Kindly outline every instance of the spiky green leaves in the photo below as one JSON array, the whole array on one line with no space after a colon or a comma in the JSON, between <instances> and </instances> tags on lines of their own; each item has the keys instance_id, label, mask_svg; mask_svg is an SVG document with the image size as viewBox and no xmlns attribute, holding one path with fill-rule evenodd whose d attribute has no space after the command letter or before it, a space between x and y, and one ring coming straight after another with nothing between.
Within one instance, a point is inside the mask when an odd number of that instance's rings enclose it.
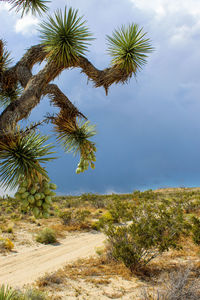
<instances>
[{"instance_id":1,"label":"spiky green leaves","mask_svg":"<svg viewBox=\"0 0 200 300\"><path fill-rule=\"evenodd\" d=\"M0 299L5 300L11 300L15 298L16 296L17 298L17 294L16 290L14 290L10 287L8 286L2 285L0 287Z\"/></svg>"},{"instance_id":2,"label":"spiky green leaves","mask_svg":"<svg viewBox=\"0 0 200 300\"><path fill-rule=\"evenodd\" d=\"M6 50L5 46L5 42L4 41L0 39L0 73L3 72L8 69L9 66L12 60L10 58L10 53Z\"/></svg>"},{"instance_id":3,"label":"spiky green leaves","mask_svg":"<svg viewBox=\"0 0 200 300\"><path fill-rule=\"evenodd\" d=\"M56 10L54 18L49 16L47 21L45 21L40 25L41 39L43 45L44 43L49 58L55 61L58 65L69 66L74 64L78 59L79 55L83 55L87 49L88 43L91 39L91 34L88 29L85 25L85 21L82 21L82 17L78 17L78 10L74 10L71 8L67 11L66 7L62 15L62 10Z\"/></svg>"},{"instance_id":4,"label":"spiky green leaves","mask_svg":"<svg viewBox=\"0 0 200 300\"><path fill-rule=\"evenodd\" d=\"M66 152L73 152L75 155L79 153L80 155L80 161L77 168L76 172L79 173L83 172L89 168L89 164L93 170L95 167L94 163L96 160L95 154L96 150L95 144L87 139L93 137L96 133L95 126L91 125L89 121L81 121L80 118L77 122L75 119L70 119L66 117L62 113L56 117L53 122L55 125L55 130L57 133L58 139L63 145Z\"/></svg>"},{"instance_id":5,"label":"spiky green leaves","mask_svg":"<svg viewBox=\"0 0 200 300\"><path fill-rule=\"evenodd\" d=\"M38 14L41 15L42 15L42 13L46 12L48 8L48 7L45 5L51 1L41 0L8 0L8 2L12 4L12 9L15 9L16 11L17 12L22 11L22 15L21 15L23 18L23 15L28 13L30 12L34 15Z\"/></svg>"},{"instance_id":6,"label":"spiky green leaves","mask_svg":"<svg viewBox=\"0 0 200 300\"><path fill-rule=\"evenodd\" d=\"M112 64L117 67L119 67L127 72L127 74L132 73L135 75L138 70L140 70L145 63L148 56L147 54L153 51L150 41L146 36L146 33L143 32L143 29L139 29L138 24L132 24L127 27L123 26L119 29L114 31L112 36L107 36L108 47L108 51L112 58Z\"/></svg>"},{"instance_id":7,"label":"spiky green leaves","mask_svg":"<svg viewBox=\"0 0 200 300\"><path fill-rule=\"evenodd\" d=\"M53 148L50 144L44 145L48 138L48 137L37 134L33 132L26 133L26 132L17 131L15 135L8 136L0 141L0 179L6 188L15 188L24 177L30 182L37 180L44 177L48 178L46 171L39 163L44 163L54 158L50 157L45 157L55 152L49 152Z\"/></svg>"},{"instance_id":8,"label":"spiky green leaves","mask_svg":"<svg viewBox=\"0 0 200 300\"><path fill-rule=\"evenodd\" d=\"M3 106L7 106L12 101L16 100L20 94L21 93L21 89L19 85L15 82L12 83L8 77L7 81L3 82L0 81L0 107ZM0 39L0 79L1 77L1 76L9 67L12 60L10 57L10 53L7 50L5 46L5 42L4 41Z\"/></svg>"},{"instance_id":9,"label":"spiky green leaves","mask_svg":"<svg viewBox=\"0 0 200 300\"><path fill-rule=\"evenodd\" d=\"M12 85L14 86L8 87L4 85L0 85L0 107L7 107L11 102L16 100L20 95L22 91L22 90L18 83L17 85L16 83Z\"/></svg>"}]
</instances>

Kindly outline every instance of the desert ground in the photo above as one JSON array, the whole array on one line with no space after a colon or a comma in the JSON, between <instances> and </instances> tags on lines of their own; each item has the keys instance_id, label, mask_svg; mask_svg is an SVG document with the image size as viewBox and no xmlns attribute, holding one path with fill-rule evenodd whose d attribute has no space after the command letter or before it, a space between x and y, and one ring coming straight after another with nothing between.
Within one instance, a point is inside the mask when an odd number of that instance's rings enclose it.
<instances>
[{"instance_id":1,"label":"desert ground","mask_svg":"<svg viewBox=\"0 0 200 300\"><path fill-rule=\"evenodd\" d=\"M134 194L118 195L85 195L74 197L67 196L56 197L53 204L52 213L49 219L36 219L29 213L21 213L19 204L12 198L2 198L0 220L1 238L11 242L7 247L0 246L0 283L21 291L29 289L38 289L44 297L39 299L127 299L145 300L158 299L157 293L174 288L173 283L184 279L186 275L188 282L195 282L195 287L199 285L200 271L200 246L192 242L191 236L180 236L181 249L170 249L151 261L144 269L132 272L121 262L110 259L105 253L106 243L106 236L97 227L97 223L107 212L107 203L119 197L121 201L131 201L135 199ZM156 195L164 195L168 198L181 197L192 200L200 200L200 189L183 189L163 189L150 192ZM56 236L56 242L45 244L37 241L38 234L47 227L53 230ZM77 216L66 221L62 215L63 211L72 213L77 212ZM200 215L200 204L191 209L195 214ZM87 212L79 216L82 211Z\"/></svg>"}]
</instances>

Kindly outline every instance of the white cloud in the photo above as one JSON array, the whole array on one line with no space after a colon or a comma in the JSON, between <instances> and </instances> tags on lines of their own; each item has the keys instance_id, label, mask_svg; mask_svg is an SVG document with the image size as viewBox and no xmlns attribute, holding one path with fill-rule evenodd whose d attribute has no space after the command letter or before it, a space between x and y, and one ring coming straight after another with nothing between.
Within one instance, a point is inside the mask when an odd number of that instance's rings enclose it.
<instances>
[{"instance_id":1,"label":"white cloud","mask_svg":"<svg viewBox=\"0 0 200 300\"><path fill-rule=\"evenodd\" d=\"M9 11L11 7L12 6L8 3L3 1L0 1L0 12L3 11Z\"/></svg>"},{"instance_id":2,"label":"white cloud","mask_svg":"<svg viewBox=\"0 0 200 300\"><path fill-rule=\"evenodd\" d=\"M131 0L135 5L137 7L142 10L154 12L155 13L159 16L164 16L167 14L175 13L179 13L182 11L184 11L195 16L199 16L200 14L200 1L196 0L150 0L152 1L146 0Z\"/></svg>"},{"instance_id":3,"label":"white cloud","mask_svg":"<svg viewBox=\"0 0 200 300\"><path fill-rule=\"evenodd\" d=\"M130 0L133 4L147 16L149 16L149 23L152 27L157 36L160 35L160 38L166 42L173 47L179 46L178 48L184 46L192 41L197 40L193 37L199 35L200 29L200 1L194 0L150 0Z\"/></svg>"},{"instance_id":4,"label":"white cloud","mask_svg":"<svg viewBox=\"0 0 200 300\"><path fill-rule=\"evenodd\" d=\"M15 31L18 33L22 33L24 35L32 35L37 34L36 26L38 25L39 21L37 18L30 15L29 15L24 16L24 17L17 20L15 26Z\"/></svg>"}]
</instances>

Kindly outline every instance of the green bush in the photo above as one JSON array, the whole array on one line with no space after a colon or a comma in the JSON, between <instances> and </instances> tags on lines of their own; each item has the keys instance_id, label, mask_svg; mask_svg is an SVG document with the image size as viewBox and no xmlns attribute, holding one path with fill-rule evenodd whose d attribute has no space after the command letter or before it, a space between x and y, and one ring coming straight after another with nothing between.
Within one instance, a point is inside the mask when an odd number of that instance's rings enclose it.
<instances>
[{"instance_id":1,"label":"green bush","mask_svg":"<svg viewBox=\"0 0 200 300\"><path fill-rule=\"evenodd\" d=\"M126 201L119 198L121 197L115 196L114 197L112 201L108 206L108 208L110 215L111 215L114 222L115 223L120 223L122 221L126 220L128 218L129 210L129 203Z\"/></svg>"},{"instance_id":2,"label":"green bush","mask_svg":"<svg viewBox=\"0 0 200 300\"><path fill-rule=\"evenodd\" d=\"M24 300L46 300L47 298L47 296L42 292L36 289L31 289L27 291L26 291L24 295Z\"/></svg>"},{"instance_id":3,"label":"green bush","mask_svg":"<svg viewBox=\"0 0 200 300\"><path fill-rule=\"evenodd\" d=\"M63 212L62 213L61 211L59 215L62 220L64 225L68 225L70 224L72 220L72 216L73 212L72 210L68 210Z\"/></svg>"},{"instance_id":4,"label":"green bush","mask_svg":"<svg viewBox=\"0 0 200 300\"><path fill-rule=\"evenodd\" d=\"M51 244L56 242L57 241L55 232L53 232L55 231L49 228L45 228L40 232L38 233L36 237L36 241L43 244Z\"/></svg>"},{"instance_id":5,"label":"green bush","mask_svg":"<svg viewBox=\"0 0 200 300\"><path fill-rule=\"evenodd\" d=\"M108 240L108 248L110 253L115 260L122 261L131 271L144 266L156 257L171 248L180 248L179 242L179 238L182 233L187 232L188 228L183 216L183 210L179 205L173 206L168 205L164 202L159 204L141 201L137 206L133 206L131 216L131 221L129 225L119 226L112 224L105 226L103 230L107 236Z\"/></svg>"},{"instance_id":6,"label":"green bush","mask_svg":"<svg viewBox=\"0 0 200 300\"><path fill-rule=\"evenodd\" d=\"M192 237L195 244L200 245L200 218L194 217L192 219L193 226L192 229Z\"/></svg>"},{"instance_id":7,"label":"green bush","mask_svg":"<svg viewBox=\"0 0 200 300\"><path fill-rule=\"evenodd\" d=\"M86 222L90 214L91 214L90 211L86 210L81 210L82 209L78 210L68 210L60 213L60 217L62 220L64 225L69 225L82 224Z\"/></svg>"}]
</instances>

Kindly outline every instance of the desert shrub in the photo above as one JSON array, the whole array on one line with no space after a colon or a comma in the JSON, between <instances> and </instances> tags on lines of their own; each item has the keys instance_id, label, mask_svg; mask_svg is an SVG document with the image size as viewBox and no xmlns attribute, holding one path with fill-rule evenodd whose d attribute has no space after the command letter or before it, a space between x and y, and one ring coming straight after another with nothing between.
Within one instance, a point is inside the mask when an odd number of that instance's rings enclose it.
<instances>
[{"instance_id":1,"label":"desert shrub","mask_svg":"<svg viewBox=\"0 0 200 300\"><path fill-rule=\"evenodd\" d=\"M15 295L16 297L16 291L14 290L10 287L3 285L0 288L0 300L13 300L14 298Z\"/></svg>"},{"instance_id":2,"label":"desert shrub","mask_svg":"<svg viewBox=\"0 0 200 300\"><path fill-rule=\"evenodd\" d=\"M122 226L118 226L114 224L106 225L103 230L106 235L107 235L109 252L115 260L122 261L131 271L144 266L156 257L171 248L180 248L179 242L179 238L181 234L187 231L187 227L183 215L183 210L178 206L169 206L165 203L159 204L142 202L132 209L131 221L129 225Z\"/></svg>"},{"instance_id":3,"label":"desert shrub","mask_svg":"<svg viewBox=\"0 0 200 300\"><path fill-rule=\"evenodd\" d=\"M78 210L68 210L60 213L60 217L62 220L64 225L69 225L82 224L86 222L90 214L91 214L90 211L86 210L81 210L82 209Z\"/></svg>"},{"instance_id":4,"label":"desert shrub","mask_svg":"<svg viewBox=\"0 0 200 300\"><path fill-rule=\"evenodd\" d=\"M110 225L114 223L115 223L116 220L113 217L110 212L111 211L108 211L104 213L99 219L100 220L91 223L91 228L97 231L99 231L105 227Z\"/></svg>"},{"instance_id":5,"label":"desert shrub","mask_svg":"<svg viewBox=\"0 0 200 300\"><path fill-rule=\"evenodd\" d=\"M11 251L14 247L14 245L12 241L8 238L0 237L0 251L4 251L8 250L6 251Z\"/></svg>"},{"instance_id":6,"label":"desert shrub","mask_svg":"<svg viewBox=\"0 0 200 300\"><path fill-rule=\"evenodd\" d=\"M192 229L192 237L195 244L200 245L200 218L194 217L196 216L193 216L192 221L193 224Z\"/></svg>"},{"instance_id":7,"label":"desert shrub","mask_svg":"<svg viewBox=\"0 0 200 300\"><path fill-rule=\"evenodd\" d=\"M104 208L106 206L106 202L103 196L101 195L94 194L90 193L86 193L81 195L81 201L83 202L87 202L96 208Z\"/></svg>"},{"instance_id":8,"label":"desert shrub","mask_svg":"<svg viewBox=\"0 0 200 300\"><path fill-rule=\"evenodd\" d=\"M114 222L115 223L119 223L121 221L127 220L127 219L129 215L129 203L126 201L121 199L120 197L116 196L115 196L112 201L108 206L108 208L110 215L111 215Z\"/></svg>"},{"instance_id":9,"label":"desert shrub","mask_svg":"<svg viewBox=\"0 0 200 300\"><path fill-rule=\"evenodd\" d=\"M151 292L144 288L141 292L141 300L199 300L200 298L200 278L199 278L195 280L191 280L189 277L190 273L190 269L184 269L176 271L170 274L168 279L165 283L165 288L159 291L159 290Z\"/></svg>"},{"instance_id":10,"label":"desert shrub","mask_svg":"<svg viewBox=\"0 0 200 300\"><path fill-rule=\"evenodd\" d=\"M36 237L36 241L43 244L51 244L56 242L57 240L56 235L54 231L55 230L53 230L49 228L44 228L43 230L38 233Z\"/></svg>"},{"instance_id":11,"label":"desert shrub","mask_svg":"<svg viewBox=\"0 0 200 300\"><path fill-rule=\"evenodd\" d=\"M47 300L49 299L46 294L39 290L34 288L30 289L29 289L24 292L20 291L21 290L16 290L14 293L13 297L9 299L16 300ZM1 300L1 297L0 299Z\"/></svg>"},{"instance_id":12,"label":"desert shrub","mask_svg":"<svg viewBox=\"0 0 200 300\"><path fill-rule=\"evenodd\" d=\"M25 292L24 296L24 300L46 300L47 298L47 296L42 292L36 289L29 289L29 290Z\"/></svg>"},{"instance_id":13,"label":"desert shrub","mask_svg":"<svg viewBox=\"0 0 200 300\"><path fill-rule=\"evenodd\" d=\"M72 216L73 212L72 210L66 210L68 211L60 212L59 216L62 220L64 225L68 225L70 224L72 220Z\"/></svg>"},{"instance_id":14,"label":"desert shrub","mask_svg":"<svg viewBox=\"0 0 200 300\"><path fill-rule=\"evenodd\" d=\"M89 210L78 210L74 212L73 217L73 221L76 223L82 223L86 222L87 219L90 215L91 214Z\"/></svg>"},{"instance_id":15,"label":"desert shrub","mask_svg":"<svg viewBox=\"0 0 200 300\"><path fill-rule=\"evenodd\" d=\"M37 286L40 287L44 287L49 286L53 284L56 285L54 284L58 285L62 283L63 282L62 278L61 278L55 274L48 274L43 277L38 279L37 282Z\"/></svg>"}]
</instances>

